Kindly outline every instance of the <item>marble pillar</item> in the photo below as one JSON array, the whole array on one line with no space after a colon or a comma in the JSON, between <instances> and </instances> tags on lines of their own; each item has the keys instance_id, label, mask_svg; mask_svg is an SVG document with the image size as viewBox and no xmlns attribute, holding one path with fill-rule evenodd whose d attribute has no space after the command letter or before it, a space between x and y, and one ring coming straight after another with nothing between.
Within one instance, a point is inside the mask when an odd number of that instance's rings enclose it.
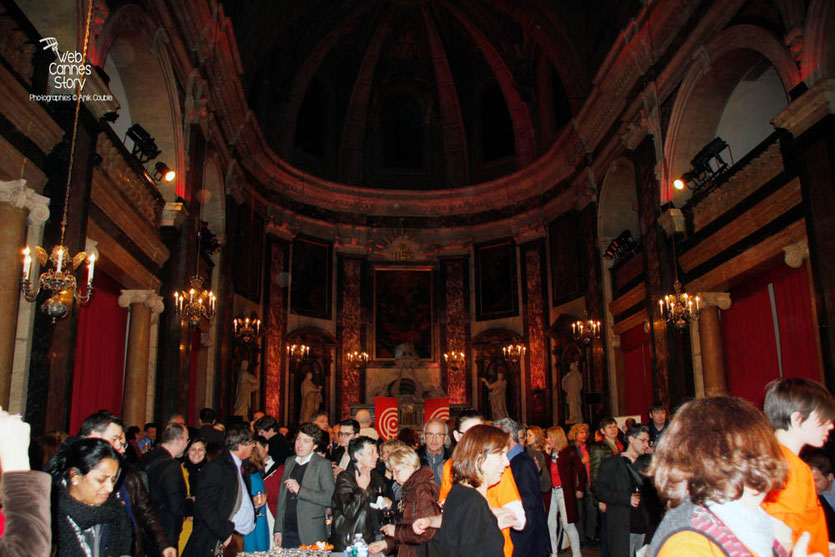
<instances>
[{"instance_id":1,"label":"marble pillar","mask_svg":"<svg viewBox=\"0 0 835 557\"><path fill-rule=\"evenodd\" d=\"M730 294L721 292L704 292L699 294L702 300L699 322L699 340L702 362L702 372L705 397L727 395L727 382L724 367L722 341L719 314L720 309L726 310L730 308L731 302Z\"/></svg>"},{"instance_id":2,"label":"marble pillar","mask_svg":"<svg viewBox=\"0 0 835 557\"><path fill-rule=\"evenodd\" d=\"M37 194L26 185L26 180L0 181L0 406L8 409L14 358L18 308L21 299L20 286L22 259L21 253L26 237L27 212L31 223L41 225L49 215L48 199ZM37 267L34 273L30 269L30 276L34 277L33 283L37 284Z\"/></svg>"},{"instance_id":3,"label":"marble pillar","mask_svg":"<svg viewBox=\"0 0 835 557\"><path fill-rule=\"evenodd\" d=\"M125 364L125 379L122 416L126 425L140 425L144 423L147 415L147 392L149 388L149 372L148 363L150 355L152 319L164 309L163 298L151 290L122 290L118 302L121 307L130 308L130 322Z\"/></svg>"}]
</instances>

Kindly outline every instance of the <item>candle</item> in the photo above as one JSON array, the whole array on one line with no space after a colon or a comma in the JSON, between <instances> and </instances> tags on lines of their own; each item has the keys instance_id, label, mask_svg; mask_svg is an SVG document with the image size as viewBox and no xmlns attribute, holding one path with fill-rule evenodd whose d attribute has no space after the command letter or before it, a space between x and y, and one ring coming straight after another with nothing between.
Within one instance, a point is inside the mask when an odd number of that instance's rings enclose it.
<instances>
[{"instance_id":1,"label":"candle","mask_svg":"<svg viewBox=\"0 0 835 557\"><path fill-rule=\"evenodd\" d=\"M24 256L23 273L23 280L29 280L29 276L31 263L30 248L27 246L23 251Z\"/></svg>"},{"instance_id":2,"label":"candle","mask_svg":"<svg viewBox=\"0 0 835 557\"><path fill-rule=\"evenodd\" d=\"M62 272L61 271L63 256L63 251L64 250L60 249L58 251L58 255L56 272L58 273Z\"/></svg>"},{"instance_id":3,"label":"candle","mask_svg":"<svg viewBox=\"0 0 835 557\"><path fill-rule=\"evenodd\" d=\"M695 297L696 303L696 310L698 313L699 309L699 303L700 299L699 296L697 296Z\"/></svg>"},{"instance_id":4,"label":"candle","mask_svg":"<svg viewBox=\"0 0 835 557\"><path fill-rule=\"evenodd\" d=\"M92 285L94 275L96 255L92 253L89 258L88 273L88 285Z\"/></svg>"},{"instance_id":5,"label":"candle","mask_svg":"<svg viewBox=\"0 0 835 557\"><path fill-rule=\"evenodd\" d=\"M664 312L664 301L665 300L661 299L659 301L659 310L662 315Z\"/></svg>"}]
</instances>

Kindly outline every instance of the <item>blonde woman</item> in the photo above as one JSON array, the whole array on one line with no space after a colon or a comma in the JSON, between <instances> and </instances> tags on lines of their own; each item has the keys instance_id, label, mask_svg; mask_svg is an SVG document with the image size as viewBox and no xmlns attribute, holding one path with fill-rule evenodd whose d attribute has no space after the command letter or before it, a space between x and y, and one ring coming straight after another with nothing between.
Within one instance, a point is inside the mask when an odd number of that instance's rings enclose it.
<instances>
[{"instance_id":1,"label":"blonde woman","mask_svg":"<svg viewBox=\"0 0 835 557\"><path fill-rule=\"evenodd\" d=\"M578 525L578 530L582 541L593 541L596 535L597 521L597 509L593 503L593 497L591 497L591 482L587 481L586 486L585 495L578 503L579 518ZM567 435L569 441L576 449L580 458L581 462L584 466L587 477L590 478L590 456L588 440L590 433L590 425L583 423L572 425Z\"/></svg>"},{"instance_id":2,"label":"blonde woman","mask_svg":"<svg viewBox=\"0 0 835 557\"><path fill-rule=\"evenodd\" d=\"M545 437L544 430L538 426L533 425L527 427L526 438L526 452L535 462L540 473L540 489L542 492L546 507L549 503L551 487L550 469L550 465L544 453L545 445Z\"/></svg>"},{"instance_id":3,"label":"blonde woman","mask_svg":"<svg viewBox=\"0 0 835 557\"><path fill-rule=\"evenodd\" d=\"M548 525L551 538L552 553L557 554L560 548L560 538L557 534L557 514L561 524L568 537L573 557L581 557L579 535L575 524L579 518L577 506L577 501L585 496L586 486L586 473L575 448L569 445L564 430L558 426L553 426L546 431L546 452L550 455L551 493L551 499L548 517Z\"/></svg>"}]
</instances>

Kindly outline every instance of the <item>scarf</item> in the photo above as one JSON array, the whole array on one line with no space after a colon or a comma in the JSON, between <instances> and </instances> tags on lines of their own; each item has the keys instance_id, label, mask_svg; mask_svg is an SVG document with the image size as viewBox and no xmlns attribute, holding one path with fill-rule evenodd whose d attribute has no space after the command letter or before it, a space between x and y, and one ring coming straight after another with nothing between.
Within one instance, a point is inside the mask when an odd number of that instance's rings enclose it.
<instances>
[{"instance_id":1,"label":"scarf","mask_svg":"<svg viewBox=\"0 0 835 557\"><path fill-rule=\"evenodd\" d=\"M126 510L117 499L115 490L105 503L97 506L87 505L73 499L62 485L59 489L55 528L57 529L58 557L90 557L96 553L90 542L92 538L98 543L105 542L106 546L100 554L104 557L121 557L130 554L132 531ZM102 526L97 533L94 526Z\"/></svg>"},{"instance_id":2,"label":"scarf","mask_svg":"<svg viewBox=\"0 0 835 557\"><path fill-rule=\"evenodd\" d=\"M775 539L775 528L771 517L761 508L751 509L737 500L720 503L709 501L704 505L719 518L743 544L757 555L771 555Z\"/></svg>"}]
</instances>

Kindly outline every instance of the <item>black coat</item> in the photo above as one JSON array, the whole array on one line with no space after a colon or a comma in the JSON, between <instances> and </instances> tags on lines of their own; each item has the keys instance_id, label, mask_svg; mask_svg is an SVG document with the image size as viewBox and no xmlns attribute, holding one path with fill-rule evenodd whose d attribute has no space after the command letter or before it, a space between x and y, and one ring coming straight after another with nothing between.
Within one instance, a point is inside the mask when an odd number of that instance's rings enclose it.
<instances>
[{"instance_id":1,"label":"black coat","mask_svg":"<svg viewBox=\"0 0 835 557\"><path fill-rule=\"evenodd\" d=\"M276 463L284 463L291 454L290 446L286 438L281 433L277 433L268 440L268 453Z\"/></svg>"},{"instance_id":2,"label":"black coat","mask_svg":"<svg viewBox=\"0 0 835 557\"><path fill-rule=\"evenodd\" d=\"M607 520L607 539L610 557L627 557L629 552L631 513L631 500L634 485L633 476L629 469L630 463L626 457L618 455L604 459L601 464L597 483L594 487L598 499L606 504Z\"/></svg>"},{"instance_id":3,"label":"black coat","mask_svg":"<svg viewBox=\"0 0 835 557\"><path fill-rule=\"evenodd\" d=\"M533 460L524 451L513 457L510 461L510 466L512 474L521 498L526 518L526 523L524 529L520 531L511 529L510 533L513 544L513 554L517 556L534 557L541 557L551 553L550 540L542 495L540 488L539 472Z\"/></svg>"},{"instance_id":4,"label":"black coat","mask_svg":"<svg viewBox=\"0 0 835 557\"><path fill-rule=\"evenodd\" d=\"M238 472L231 454L228 450L224 451L203 467L195 495L195 512L193 532L183 553L184 556L201 557L209 557L214 555L213 551L218 542L224 542L233 532L234 526L231 520L237 500L239 487ZM244 496L248 496L250 490L248 485Z\"/></svg>"},{"instance_id":5,"label":"black coat","mask_svg":"<svg viewBox=\"0 0 835 557\"><path fill-rule=\"evenodd\" d=\"M486 499L474 489L455 483L447 496L444 506L444 514L441 526L434 539L438 540L440 557L503 557L504 539L495 516L491 511Z\"/></svg>"},{"instance_id":6,"label":"black coat","mask_svg":"<svg viewBox=\"0 0 835 557\"><path fill-rule=\"evenodd\" d=\"M185 510L187 492L184 479L180 465L164 447L160 446L142 457L141 462L148 479L151 503L155 506L167 538L172 547L176 547L182 528ZM145 535L145 550L149 556L154 557L160 555L164 547L158 547L152 538Z\"/></svg>"},{"instance_id":7,"label":"black coat","mask_svg":"<svg viewBox=\"0 0 835 557\"><path fill-rule=\"evenodd\" d=\"M371 481L366 489L361 489L358 485L356 479L356 467L352 464L347 470L340 473L336 480L332 504L333 516L331 542L334 546L334 551L344 551L346 535L350 534L352 540L355 534L361 534L366 543L373 542L380 527L380 511L369 508L370 504L375 501L379 493L385 490L384 479L375 471L371 470Z\"/></svg>"}]
</instances>

